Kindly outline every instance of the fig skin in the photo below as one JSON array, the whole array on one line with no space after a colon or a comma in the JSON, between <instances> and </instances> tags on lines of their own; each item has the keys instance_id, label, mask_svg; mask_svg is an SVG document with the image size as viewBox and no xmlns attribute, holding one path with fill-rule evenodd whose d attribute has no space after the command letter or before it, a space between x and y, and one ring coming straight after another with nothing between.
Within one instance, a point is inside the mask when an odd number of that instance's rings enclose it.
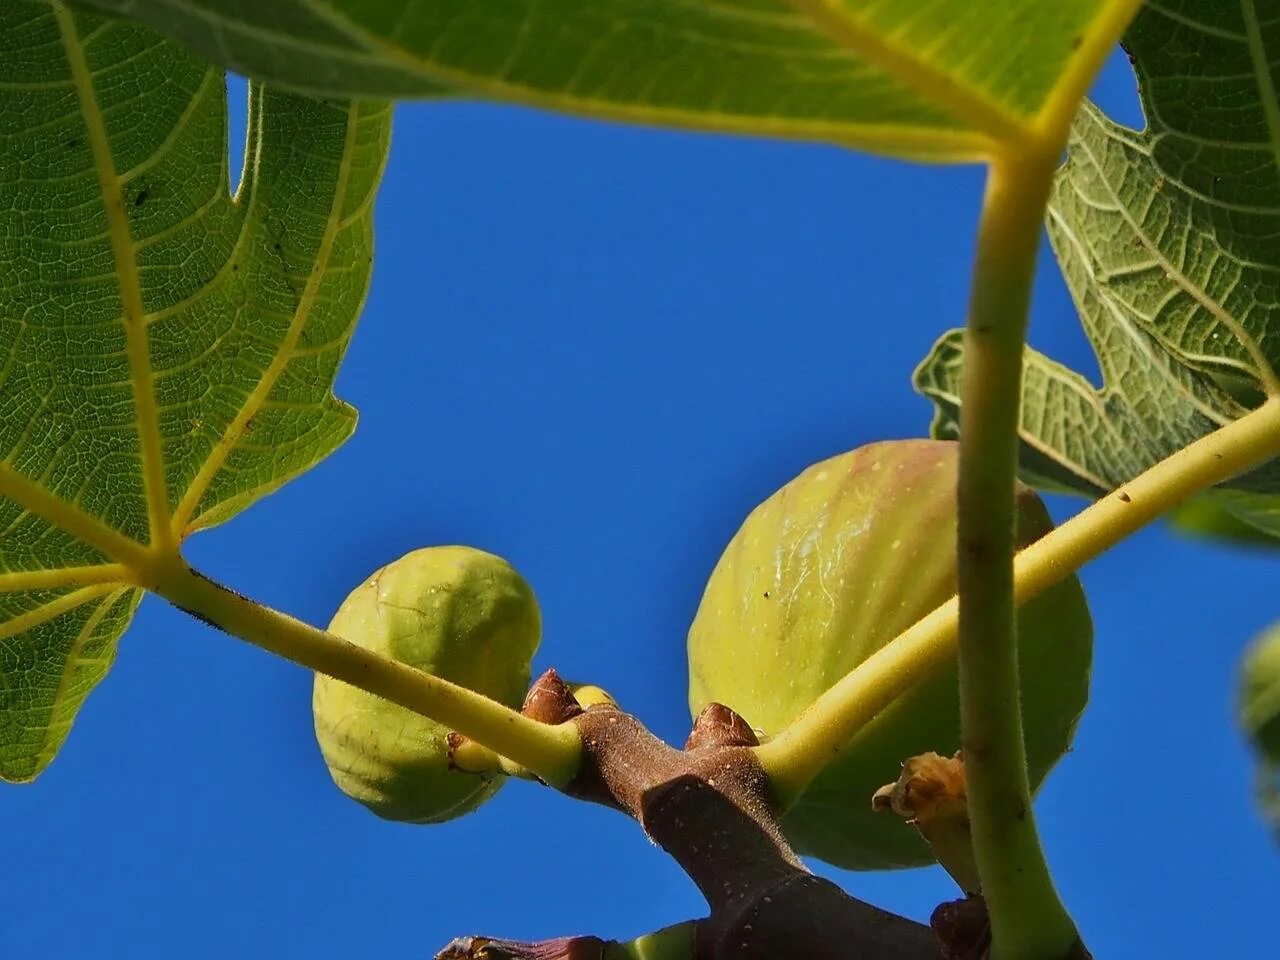
<instances>
[{"instance_id":1,"label":"fig skin","mask_svg":"<svg viewBox=\"0 0 1280 960\"><path fill-rule=\"evenodd\" d=\"M754 510L732 540L711 575L689 634L690 706L694 717L713 700L736 710L764 738L775 735L833 683L955 593L957 444L948 441L908 440L872 444L811 466ZM798 851L849 869L893 869L933 863L928 847L907 823L873 813L870 799L880 785L896 777L905 759L931 751L949 756L960 748L957 668L953 665L921 680L855 735L782 820L785 834ZM1018 614L1021 687L1030 778L1036 787L1068 748L1088 695L1093 627L1079 582L1074 575L1022 606ZM1022 547L1047 533L1053 525L1037 495L1019 484L1017 537Z\"/></svg>"},{"instance_id":2,"label":"fig skin","mask_svg":"<svg viewBox=\"0 0 1280 960\"><path fill-rule=\"evenodd\" d=\"M531 660L540 640L540 612L532 589L504 559L468 546L441 546L415 550L371 575L345 599L329 625L329 631L358 645L482 693L517 709L529 685ZM385 819L413 823L439 823L475 810L498 790L504 779L500 774L473 774L450 768L446 727L393 703L328 676L316 674L313 695L313 713L317 739L333 781L342 791Z\"/></svg>"}]
</instances>

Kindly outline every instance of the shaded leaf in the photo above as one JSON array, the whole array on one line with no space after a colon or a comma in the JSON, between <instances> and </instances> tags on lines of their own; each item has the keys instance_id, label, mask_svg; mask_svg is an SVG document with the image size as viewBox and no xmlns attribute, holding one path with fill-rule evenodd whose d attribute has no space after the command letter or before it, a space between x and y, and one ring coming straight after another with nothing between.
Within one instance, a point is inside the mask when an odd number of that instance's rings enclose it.
<instances>
[{"instance_id":1,"label":"shaded leaf","mask_svg":"<svg viewBox=\"0 0 1280 960\"><path fill-rule=\"evenodd\" d=\"M1002 0L998 3L946 0L905 4L897 0L275 0L91 0L96 8L139 18L229 68L298 89L343 95L414 96L449 88L604 118L845 143L896 154L955 159L986 153L989 135L1023 131L1043 107L1061 76L1088 55L1080 46L1088 28L1108 5L1106 0Z\"/></svg>"},{"instance_id":2,"label":"shaded leaf","mask_svg":"<svg viewBox=\"0 0 1280 960\"><path fill-rule=\"evenodd\" d=\"M387 147L389 108L380 104L325 103L253 87L245 168L236 197L230 195L224 75L143 27L72 14L58 4L20 2L0 8L0 367L0 778L32 779L55 754L88 690L103 677L137 602L148 564L171 555L189 532L224 520L327 455L351 433L356 414L331 394L333 378L365 294L371 251L370 206Z\"/></svg>"},{"instance_id":3,"label":"shaded leaf","mask_svg":"<svg viewBox=\"0 0 1280 960\"><path fill-rule=\"evenodd\" d=\"M1240 704L1241 724L1258 754L1259 764L1258 778L1260 798L1265 812L1280 830L1280 625L1276 625L1261 636L1247 653L1243 664Z\"/></svg>"},{"instance_id":4,"label":"shaded leaf","mask_svg":"<svg viewBox=\"0 0 1280 960\"><path fill-rule=\"evenodd\" d=\"M1229 490L1206 492L1175 509L1169 516L1172 526L1181 532L1193 536L1215 539L1246 547L1265 548L1280 548L1280 534L1266 532L1280 529L1276 512L1280 510L1280 501L1273 497ZM1248 521L1256 509L1259 515L1255 522Z\"/></svg>"},{"instance_id":5,"label":"shaded leaf","mask_svg":"<svg viewBox=\"0 0 1280 960\"><path fill-rule=\"evenodd\" d=\"M1280 73L1266 51L1280 45L1280 17L1260 21L1252 4L1224 4L1211 0L1175 0L1144 8L1125 37L1136 69L1149 128L1139 133L1109 120L1095 107L1086 104L1073 128L1068 162L1058 176L1047 218L1050 238L1101 368L1103 387L1033 350L1027 350L1021 422L1022 466L1029 480L1046 488L1094 496L1113 489L1171 454L1280 392L1280 244L1280 109L1275 92ZM959 331L946 333L916 372L915 385L935 403L934 434L954 438L958 429L958 388L963 349ZM1215 500L1218 506L1260 530L1280 534L1280 471L1272 464L1226 485L1256 496Z\"/></svg>"}]
</instances>

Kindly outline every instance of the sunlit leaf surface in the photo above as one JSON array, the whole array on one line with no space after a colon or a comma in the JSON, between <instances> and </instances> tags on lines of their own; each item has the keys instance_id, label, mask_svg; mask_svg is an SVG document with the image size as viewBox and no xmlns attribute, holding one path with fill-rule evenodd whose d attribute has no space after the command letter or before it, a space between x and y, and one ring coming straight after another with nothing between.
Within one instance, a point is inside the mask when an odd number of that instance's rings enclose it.
<instances>
[{"instance_id":1,"label":"sunlit leaf surface","mask_svg":"<svg viewBox=\"0 0 1280 960\"><path fill-rule=\"evenodd\" d=\"M353 430L355 412L331 394L334 376L365 295L371 255L370 207L388 144L389 108L381 104L322 102L254 87L243 179L234 198L229 189L224 75L144 27L72 13L58 4L10 2L0 10L0 778L32 779L54 756L85 696L107 671L154 559L171 553L189 532L225 519L326 456Z\"/></svg>"}]
</instances>

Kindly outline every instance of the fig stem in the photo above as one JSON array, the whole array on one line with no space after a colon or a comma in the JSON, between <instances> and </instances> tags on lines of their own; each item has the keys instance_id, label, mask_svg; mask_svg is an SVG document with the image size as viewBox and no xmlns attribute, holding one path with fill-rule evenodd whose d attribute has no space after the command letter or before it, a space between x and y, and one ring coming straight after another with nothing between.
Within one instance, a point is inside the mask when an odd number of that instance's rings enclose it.
<instances>
[{"instance_id":1,"label":"fig stem","mask_svg":"<svg viewBox=\"0 0 1280 960\"><path fill-rule=\"evenodd\" d=\"M375 653L245 597L213 581L193 569L176 553L152 566L142 578L144 585L182 610L234 636L301 665L359 687L441 723L526 768L547 784L560 788L572 781L581 760L581 738L574 724L549 725L533 720L479 693Z\"/></svg>"},{"instance_id":2,"label":"fig stem","mask_svg":"<svg viewBox=\"0 0 1280 960\"><path fill-rule=\"evenodd\" d=\"M1079 936L1054 887L1035 824L1023 733L1017 655L1013 559L1016 547L1015 492L1023 350L1042 223L1058 159L1055 153L996 158L988 172L965 340L957 504L957 591L959 599L958 646L961 733L975 858L991 922L993 960L1063 960Z\"/></svg>"}]
</instances>

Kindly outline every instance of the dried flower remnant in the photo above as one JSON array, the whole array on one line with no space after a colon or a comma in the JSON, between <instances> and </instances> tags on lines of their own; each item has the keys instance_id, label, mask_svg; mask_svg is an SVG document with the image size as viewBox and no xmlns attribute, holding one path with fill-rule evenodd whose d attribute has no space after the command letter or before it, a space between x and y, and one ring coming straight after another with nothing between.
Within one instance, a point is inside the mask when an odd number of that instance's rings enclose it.
<instances>
[{"instance_id":1,"label":"dried flower remnant","mask_svg":"<svg viewBox=\"0 0 1280 960\"><path fill-rule=\"evenodd\" d=\"M950 759L930 751L907 760L897 781L882 787L873 794L872 806L876 811L890 810L910 822L929 844L938 860L966 894L978 894L981 887L974 858L966 795L966 782L962 755L958 752Z\"/></svg>"}]
</instances>

